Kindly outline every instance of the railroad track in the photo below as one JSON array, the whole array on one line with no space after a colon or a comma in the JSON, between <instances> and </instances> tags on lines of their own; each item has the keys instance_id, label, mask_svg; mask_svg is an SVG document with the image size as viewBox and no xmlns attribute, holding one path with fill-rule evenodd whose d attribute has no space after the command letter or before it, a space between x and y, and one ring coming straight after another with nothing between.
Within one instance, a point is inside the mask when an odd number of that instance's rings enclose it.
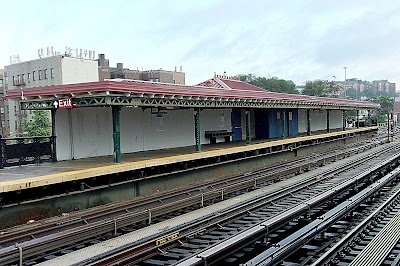
<instances>
[{"instance_id":1,"label":"railroad track","mask_svg":"<svg viewBox=\"0 0 400 266\"><path fill-rule=\"evenodd\" d=\"M390 224L388 228L396 227L399 223L398 215L400 208L400 177L400 166L373 184L367 187L352 197L314 218L312 222L277 241L273 239L271 245L263 252L242 265L284 265L297 263L301 265L381 265L385 258L393 256L393 254L388 255L399 240L398 230L386 230L389 236L398 235L385 245L376 245L383 240L378 237L374 244L371 240L370 250L365 249L365 254L359 253L359 251L369 243L368 239L373 239L372 235L377 235L380 228L385 228L385 224ZM335 241L339 242L325 253L320 253ZM354 228L347 236L342 232ZM361 221L369 213L373 213L363 221ZM398 248L395 255L399 255ZM370 203L375 200L375 204Z\"/></svg>"},{"instance_id":2,"label":"railroad track","mask_svg":"<svg viewBox=\"0 0 400 266\"><path fill-rule=\"evenodd\" d=\"M344 236L332 247L325 252L319 255L317 259L313 261L312 265L369 265L400 265L400 236L399 232L400 224L400 185L387 187L389 197L369 214L369 216L359 222Z\"/></svg>"},{"instance_id":3,"label":"railroad track","mask_svg":"<svg viewBox=\"0 0 400 266\"><path fill-rule=\"evenodd\" d=\"M42 237L81 226L85 226L120 217L128 218L135 216L131 223L141 224L141 226L155 222L159 219L163 219L162 216L174 210L168 209L168 205L176 206L176 202L180 203L180 207L185 208L194 207L201 207L230 197L234 194L244 193L249 190L255 189L278 181L289 175L308 170L321 165L362 152L378 145L378 142L367 142L360 145L349 145L348 147L309 156L293 161L274 165L267 169L258 169L248 173L200 183L194 188L183 188L158 194L148 197L143 197L135 200L102 206L63 217L59 217L38 222L24 226L6 229L0 232L0 247L6 247ZM103 232L111 232L115 233L127 224L118 222L114 228L104 230ZM187 206L183 206L182 201L188 202ZM193 200L200 197L200 205L198 200ZM195 206L190 202L195 202ZM142 213L147 211L147 215Z\"/></svg>"},{"instance_id":4,"label":"railroad track","mask_svg":"<svg viewBox=\"0 0 400 266\"><path fill-rule=\"evenodd\" d=\"M392 167L397 164L399 155L398 153L387 159L388 154L398 149L398 144L392 144L380 149L380 158L370 152L367 157L359 156L355 159L346 162L346 168L342 165L329 169L303 180L299 183L281 187L272 193L267 194L232 207L186 223L181 227L168 230L153 237L130 245L125 245L121 251L117 248L105 254L95 256L85 261L80 261L79 264L104 265L139 263L146 265L184 263L181 265L202 263L206 260L217 257L231 247L235 241L244 242L261 238L265 234L265 230L271 232L278 229L286 223L302 215L308 216L313 208L316 208L327 201L333 199L342 193L348 193L348 188L357 188L386 171L382 167ZM366 169L362 166L366 161L375 165ZM356 174L354 171L356 166L359 166ZM360 172L361 167L364 171Z\"/></svg>"}]
</instances>

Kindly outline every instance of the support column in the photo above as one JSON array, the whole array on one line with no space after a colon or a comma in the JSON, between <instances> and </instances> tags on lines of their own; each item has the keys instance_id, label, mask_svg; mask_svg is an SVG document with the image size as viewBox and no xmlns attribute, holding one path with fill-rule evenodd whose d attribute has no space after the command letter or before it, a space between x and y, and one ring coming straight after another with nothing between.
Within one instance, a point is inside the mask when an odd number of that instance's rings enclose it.
<instances>
[{"instance_id":1,"label":"support column","mask_svg":"<svg viewBox=\"0 0 400 266\"><path fill-rule=\"evenodd\" d=\"M113 158L115 163L120 163L121 161L121 154L120 135L120 114L121 106L112 106L112 110L113 128L113 139L114 149Z\"/></svg>"},{"instance_id":2,"label":"support column","mask_svg":"<svg viewBox=\"0 0 400 266\"><path fill-rule=\"evenodd\" d=\"M286 136L285 132L286 128L286 110L284 109L282 109L282 122L281 137L283 140Z\"/></svg>"},{"instance_id":3,"label":"support column","mask_svg":"<svg viewBox=\"0 0 400 266\"><path fill-rule=\"evenodd\" d=\"M311 134L311 126L310 111L312 110L308 109L307 109L306 113L307 127L307 135L310 136Z\"/></svg>"},{"instance_id":4,"label":"support column","mask_svg":"<svg viewBox=\"0 0 400 266\"><path fill-rule=\"evenodd\" d=\"M200 117L201 109L199 108L195 108L194 110L195 128L195 135L196 147L196 151L201 151L201 145L200 122Z\"/></svg>"},{"instance_id":5,"label":"support column","mask_svg":"<svg viewBox=\"0 0 400 266\"><path fill-rule=\"evenodd\" d=\"M250 110L246 110L246 144L251 144L251 114Z\"/></svg>"},{"instance_id":6,"label":"support column","mask_svg":"<svg viewBox=\"0 0 400 266\"><path fill-rule=\"evenodd\" d=\"M371 117L370 110L368 110L367 113L367 126L370 127L371 125Z\"/></svg>"},{"instance_id":7,"label":"support column","mask_svg":"<svg viewBox=\"0 0 400 266\"><path fill-rule=\"evenodd\" d=\"M343 131L347 130L346 129L346 125L345 114L345 110L343 110L342 118L343 120L343 126L342 124L343 128Z\"/></svg>"},{"instance_id":8,"label":"support column","mask_svg":"<svg viewBox=\"0 0 400 266\"><path fill-rule=\"evenodd\" d=\"M330 133L330 111L331 110L327 109L327 133Z\"/></svg>"},{"instance_id":9,"label":"support column","mask_svg":"<svg viewBox=\"0 0 400 266\"><path fill-rule=\"evenodd\" d=\"M357 110L356 112L356 116L357 130L359 127L359 110Z\"/></svg>"},{"instance_id":10,"label":"support column","mask_svg":"<svg viewBox=\"0 0 400 266\"><path fill-rule=\"evenodd\" d=\"M55 125L56 121L55 118L57 109L51 109L51 117L52 129L51 133L52 151L52 161L55 162L57 161L57 155L56 150L57 152L56 145L56 134ZM72 143L71 144L72 146Z\"/></svg>"}]
</instances>

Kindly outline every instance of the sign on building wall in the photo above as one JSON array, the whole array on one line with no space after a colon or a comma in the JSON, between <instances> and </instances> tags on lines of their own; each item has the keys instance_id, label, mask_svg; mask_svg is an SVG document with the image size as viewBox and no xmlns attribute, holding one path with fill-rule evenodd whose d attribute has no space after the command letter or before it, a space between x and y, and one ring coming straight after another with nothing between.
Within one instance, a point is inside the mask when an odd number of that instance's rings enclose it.
<instances>
[{"instance_id":1,"label":"sign on building wall","mask_svg":"<svg viewBox=\"0 0 400 266\"><path fill-rule=\"evenodd\" d=\"M156 124L157 132L163 132L164 130L164 120L162 114L158 114L156 117Z\"/></svg>"},{"instance_id":2,"label":"sign on building wall","mask_svg":"<svg viewBox=\"0 0 400 266\"><path fill-rule=\"evenodd\" d=\"M293 118L293 116L292 112L288 112L289 121L290 120L294 119Z\"/></svg>"},{"instance_id":3,"label":"sign on building wall","mask_svg":"<svg viewBox=\"0 0 400 266\"><path fill-rule=\"evenodd\" d=\"M220 126L221 128L225 127L225 115L224 114L220 114Z\"/></svg>"},{"instance_id":4,"label":"sign on building wall","mask_svg":"<svg viewBox=\"0 0 400 266\"><path fill-rule=\"evenodd\" d=\"M59 100L54 102L53 104L56 109L59 108L64 108L69 109L73 108L73 106L72 99L61 99Z\"/></svg>"}]
</instances>

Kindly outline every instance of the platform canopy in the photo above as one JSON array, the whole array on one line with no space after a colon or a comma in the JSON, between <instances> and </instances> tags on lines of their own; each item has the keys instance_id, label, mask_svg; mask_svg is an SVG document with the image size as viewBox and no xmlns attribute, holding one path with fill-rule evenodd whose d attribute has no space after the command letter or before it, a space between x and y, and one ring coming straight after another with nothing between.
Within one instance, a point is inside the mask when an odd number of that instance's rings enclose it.
<instances>
[{"instance_id":1,"label":"platform canopy","mask_svg":"<svg viewBox=\"0 0 400 266\"><path fill-rule=\"evenodd\" d=\"M75 108L82 107L107 106L116 105L120 106L182 108L198 107L203 108L296 108L319 109L339 109L343 110L360 109L373 109L378 108L379 104L369 102L332 98L270 92L246 83L237 80L216 76L214 78L194 86L142 81L137 80L117 79L95 82L82 83L10 90L4 98L20 101L23 110L41 109L53 109L58 107L64 100Z\"/></svg>"}]
</instances>

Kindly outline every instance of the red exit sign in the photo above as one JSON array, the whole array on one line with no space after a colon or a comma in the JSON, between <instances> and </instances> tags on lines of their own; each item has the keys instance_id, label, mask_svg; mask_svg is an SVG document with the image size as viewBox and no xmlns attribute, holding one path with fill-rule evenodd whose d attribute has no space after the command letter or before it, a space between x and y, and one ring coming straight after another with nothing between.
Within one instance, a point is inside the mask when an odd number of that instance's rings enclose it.
<instances>
[{"instance_id":1,"label":"red exit sign","mask_svg":"<svg viewBox=\"0 0 400 266\"><path fill-rule=\"evenodd\" d=\"M61 99L59 100L54 102L53 104L57 110L57 108L65 108L69 109L73 108L73 106L72 99Z\"/></svg>"}]
</instances>

